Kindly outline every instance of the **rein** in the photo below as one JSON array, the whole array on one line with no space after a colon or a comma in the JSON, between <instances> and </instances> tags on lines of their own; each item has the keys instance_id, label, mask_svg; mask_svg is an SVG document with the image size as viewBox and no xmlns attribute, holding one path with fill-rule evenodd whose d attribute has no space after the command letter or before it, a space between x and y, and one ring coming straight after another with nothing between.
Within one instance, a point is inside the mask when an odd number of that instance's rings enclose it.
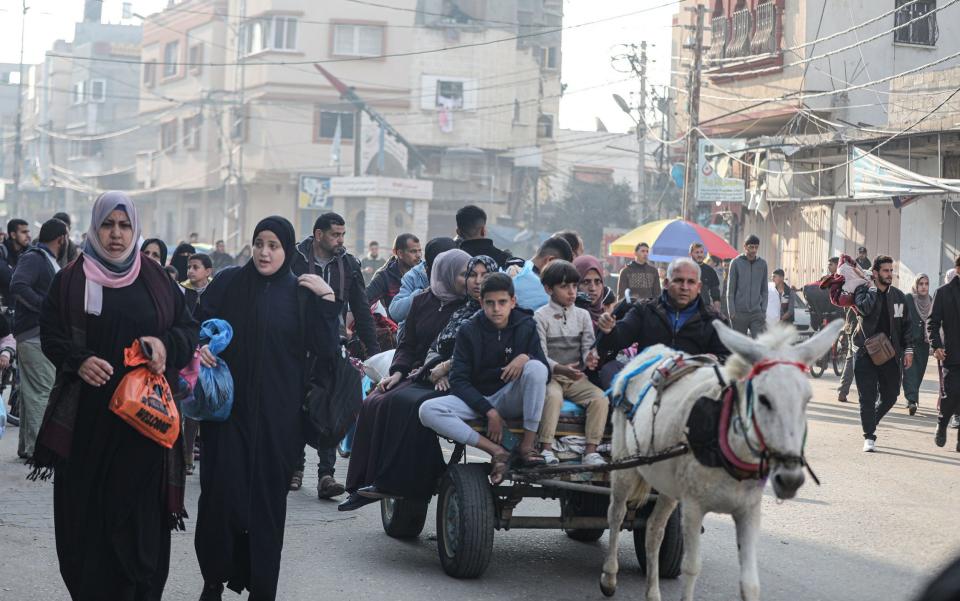
<instances>
[{"instance_id":1,"label":"rein","mask_svg":"<svg viewBox=\"0 0 960 601\"><path fill-rule=\"evenodd\" d=\"M764 479L769 475L769 464L771 459L787 466L800 466L806 469L816 484L820 486L820 481L806 460L804 451L806 440L806 430L800 455L785 453L771 447L767 444L756 418L754 403L753 379L773 367L780 365L794 366L804 372L809 371L809 367L801 362L782 360L763 360L755 364L745 379L746 387L746 400L745 415L741 415L735 392L735 385L731 385L724 394L723 400L724 404L721 416L719 437L722 453L733 468L753 478ZM736 456L729 444L727 433L731 424L735 425L752 456L757 459L757 463L748 463ZM751 439L749 434L752 429L756 434L756 445ZM729 414L734 411L733 420Z\"/></svg>"}]
</instances>

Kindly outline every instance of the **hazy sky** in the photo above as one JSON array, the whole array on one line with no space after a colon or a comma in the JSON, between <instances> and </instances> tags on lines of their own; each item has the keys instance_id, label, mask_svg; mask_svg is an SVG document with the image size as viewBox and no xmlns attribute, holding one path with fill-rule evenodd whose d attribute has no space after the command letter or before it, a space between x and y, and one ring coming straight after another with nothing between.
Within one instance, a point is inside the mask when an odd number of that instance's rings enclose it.
<instances>
[{"instance_id":1,"label":"hazy sky","mask_svg":"<svg viewBox=\"0 0 960 601\"><path fill-rule=\"evenodd\" d=\"M639 90L639 82L628 74L620 73L612 68L610 56L623 50L617 44L640 43L641 39L656 46L649 48L651 80L657 84L666 82L669 63L671 17L676 11L675 4L634 15L643 9L667 4L668 0L564 0L564 27L616 17L610 20L564 30L563 35L562 81L568 85L568 93L561 102L560 126L565 128L594 130L596 117L600 117L611 131L625 131L633 122L619 110L610 95L615 92L627 98L630 92ZM74 23L82 18L83 0L27 0L26 37L24 61L29 64L39 62L56 39L72 40ZM18 63L19 53L21 0L0 0L0 62ZM104 22L121 22L123 0L104 0L103 17ZM133 11L145 15L163 9L168 0L132 0ZM131 19L128 23L138 23L139 19Z\"/></svg>"}]
</instances>

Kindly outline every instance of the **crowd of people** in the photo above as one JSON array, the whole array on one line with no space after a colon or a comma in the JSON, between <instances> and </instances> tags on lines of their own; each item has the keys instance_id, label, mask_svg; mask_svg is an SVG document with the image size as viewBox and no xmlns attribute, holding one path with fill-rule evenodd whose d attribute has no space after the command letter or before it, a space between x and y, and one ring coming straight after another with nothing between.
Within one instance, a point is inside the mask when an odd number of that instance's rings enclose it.
<instances>
[{"instance_id":1,"label":"crowd of people","mask_svg":"<svg viewBox=\"0 0 960 601\"><path fill-rule=\"evenodd\" d=\"M194 545L204 584L200 600L220 600L225 586L257 601L276 598L288 492L303 486L307 442L301 422L305 385L313 371L332 362L345 348L362 360L392 349L389 368L363 402L355 427L345 485L335 477L336 448L318 445L318 498L345 496L338 509L351 512L385 497L430 498L445 467L438 436L480 449L490 456L490 482L498 485L511 467L557 464L557 426L565 399L586 409L581 462L595 467L607 462L598 451L611 410L604 392L631 349L660 344L691 354L729 355L712 324L718 319L756 337L773 321L792 321L799 305L780 268L769 273L756 236L747 236L742 251L721 274L698 242L661 269L649 262L650 244L642 242L613 290L602 260L585 253L583 241L573 230L548 236L529 260L497 247L487 235L485 212L471 205L457 211L455 236L425 241L408 232L396 237L390 258L381 257L378 243L370 242L362 259L346 253L347 222L335 212L319 216L309 237L297 242L292 224L280 216L259 221L246 248L234 259L219 240L209 252L199 252L196 234L169 251L162 239L144 238L135 203L120 192L107 192L94 202L89 228L77 245L71 241L69 215L59 214L44 222L34 243L28 222L11 219L0 252L0 291L10 312L0 318L0 369L19 368L19 454L31 467L31 478L54 478L54 521L61 574L73 600L159 600L168 574L171 530L185 527L184 487L199 451L200 495ZM940 415L934 441L944 447L949 420L960 408L960 280L952 276L933 294L928 276L919 274L909 295L893 287L894 260L882 254L869 261L864 248L856 260L868 281L857 288L848 314L854 334L847 370L858 387L865 452L874 450L879 421L895 404L901 387L914 408L928 356L935 357L941 376ZM137 340L152 350L147 369L166 378L178 400L185 394L182 372L195 362L212 369L221 359L230 369L234 394L232 410L224 422L182 420L182 434L170 450L148 439L110 412L110 399L127 373L123 350ZM233 326L233 341L216 357L199 333L200 322L221 319ZM504 437L510 421L523 428L517 447L509 451Z\"/></svg>"}]
</instances>

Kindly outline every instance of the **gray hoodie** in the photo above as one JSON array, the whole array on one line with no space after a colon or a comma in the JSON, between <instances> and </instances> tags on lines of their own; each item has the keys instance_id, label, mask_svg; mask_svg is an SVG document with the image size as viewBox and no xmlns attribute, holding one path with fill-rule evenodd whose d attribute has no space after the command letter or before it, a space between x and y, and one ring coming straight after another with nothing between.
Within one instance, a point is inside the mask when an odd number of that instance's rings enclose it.
<instances>
[{"instance_id":1,"label":"gray hoodie","mask_svg":"<svg viewBox=\"0 0 960 601\"><path fill-rule=\"evenodd\" d=\"M740 313L765 312L768 295L768 270L765 259L758 257L751 263L745 255L741 254L732 261L729 270L727 292L728 311L732 315Z\"/></svg>"}]
</instances>

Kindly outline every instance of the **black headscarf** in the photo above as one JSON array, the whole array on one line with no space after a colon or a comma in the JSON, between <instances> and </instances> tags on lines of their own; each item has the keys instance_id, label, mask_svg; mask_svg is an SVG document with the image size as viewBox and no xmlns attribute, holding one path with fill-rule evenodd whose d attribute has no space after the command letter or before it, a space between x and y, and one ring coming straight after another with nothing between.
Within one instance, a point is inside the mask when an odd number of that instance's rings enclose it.
<instances>
[{"instance_id":1,"label":"black headscarf","mask_svg":"<svg viewBox=\"0 0 960 601\"><path fill-rule=\"evenodd\" d=\"M440 237L429 240L424 248L425 268L429 278L431 270L434 261L439 254L457 248L456 242L451 238L447 237Z\"/></svg>"},{"instance_id":2,"label":"black headscarf","mask_svg":"<svg viewBox=\"0 0 960 601\"><path fill-rule=\"evenodd\" d=\"M152 244L158 245L160 252L160 262L161 266L165 266L167 261L168 249L165 243L160 238L152 238L144 241L140 248L140 252L145 252L147 247Z\"/></svg>"},{"instance_id":3,"label":"black headscarf","mask_svg":"<svg viewBox=\"0 0 960 601\"><path fill-rule=\"evenodd\" d=\"M264 231L270 231L276 235L285 253L284 264L271 276L260 275L257 271L253 261L248 262L244 269L250 269L260 277L268 281L274 280L285 275L290 271L292 263L297 252L296 247L295 231L291 223L282 216L270 216L260 221L254 230L253 237L254 242L259 234Z\"/></svg>"},{"instance_id":4,"label":"black headscarf","mask_svg":"<svg viewBox=\"0 0 960 601\"><path fill-rule=\"evenodd\" d=\"M187 275L189 256L196 253L195 247L187 243L181 243L175 248L170 264L177 269L178 277L178 281L182 282L187 279ZM181 256L187 252L186 256Z\"/></svg>"}]
</instances>

